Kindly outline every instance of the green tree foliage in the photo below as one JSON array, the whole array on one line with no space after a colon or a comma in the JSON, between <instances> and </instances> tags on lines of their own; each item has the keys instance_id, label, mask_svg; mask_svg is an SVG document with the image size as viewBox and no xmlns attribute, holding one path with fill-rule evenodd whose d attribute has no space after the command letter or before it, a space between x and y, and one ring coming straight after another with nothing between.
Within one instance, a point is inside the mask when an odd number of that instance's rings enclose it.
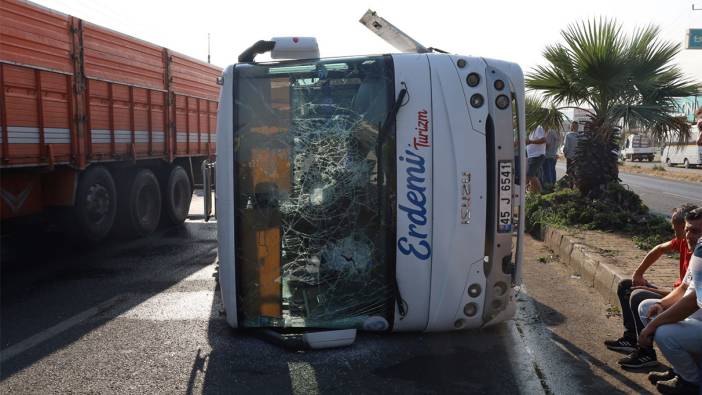
<instances>
[{"instance_id":1,"label":"green tree foliage","mask_svg":"<svg viewBox=\"0 0 702 395\"><path fill-rule=\"evenodd\" d=\"M612 144L618 143L618 130L627 127L638 127L652 131L654 139L662 139L664 134L674 134L680 141L689 137L689 126L679 118L671 115L675 112L674 98L698 94L702 89L700 85L686 78L678 67L672 63L674 57L681 49L680 44L659 40L660 28L653 26L641 28L628 35L622 32L622 27L615 21L600 18L574 24L562 31L563 42L547 46L543 54L548 64L536 68L527 74L526 85L529 89L539 91L551 109L579 108L589 113L580 154L576 154L575 181L579 190L586 195L602 193L607 184L618 178L616 156L612 154ZM538 119L538 115L529 118Z\"/></svg>"},{"instance_id":2,"label":"green tree foliage","mask_svg":"<svg viewBox=\"0 0 702 395\"><path fill-rule=\"evenodd\" d=\"M671 239L673 234L669 221L660 215L651 214L638 195L616 182L611 182L605 186L597 197L582 195L579 191L557 185L556 190L551 193L541 195L537 194L529 194L526 198L526 226L525 230L533 235L538 236L545 225L564 227L573 227L590 230L612 231L630 235L640 248L649 249L658 244Z\"/></svg>"}]
</instances>

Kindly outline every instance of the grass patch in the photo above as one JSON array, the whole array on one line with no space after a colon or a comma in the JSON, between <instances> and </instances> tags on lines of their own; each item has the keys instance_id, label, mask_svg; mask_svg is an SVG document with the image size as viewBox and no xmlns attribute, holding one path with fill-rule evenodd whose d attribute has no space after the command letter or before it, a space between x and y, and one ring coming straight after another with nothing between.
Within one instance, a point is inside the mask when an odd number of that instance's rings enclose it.
<instances>
[{"instance_id":1,"label":"grass patch","mask_svg":"<svg viewBox=\"0 0 702 395\"><path fill-rule=\"evenodd\" d=\"M652 170L661 172L665 172L667 171L664 166L658 165L654 165L652 168Z\"/></svg>"},{"instance_id":2,"label":"grass patch","mask_svg":"<svg viewBox=\"0 0 702 395\"><path fill-rule=\"evenodd\" d=\"M621 316L621 311L619 307L620 306L611 305L607 308L606 312L606 316L609 318L610 317L617 316Z\"/></svg>"}]
</instances>

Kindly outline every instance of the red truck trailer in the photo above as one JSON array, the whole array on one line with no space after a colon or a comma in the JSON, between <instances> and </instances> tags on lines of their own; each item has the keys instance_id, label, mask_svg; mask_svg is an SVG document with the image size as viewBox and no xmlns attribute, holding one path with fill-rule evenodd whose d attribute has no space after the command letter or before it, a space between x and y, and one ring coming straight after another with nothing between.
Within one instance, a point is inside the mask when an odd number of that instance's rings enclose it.
<instances>
[{"instance_id":1,"label":"red truck trailer","mask_svg":"<svg viewBox=\"0 0 702 395\"><path fill-rule=\"evenodd\" d=\"M218 91L217 79L221 74L221 69L158 46L25 1L0 0L0 211L2 220L36 214L55 207L69 222L69 229L91 241L103 240L115 228L129 235L142 236L151 233L161 221L182 223L188 213L194 181L201 162L215 155L215 134Z\"/></svg>"}]
</instances>

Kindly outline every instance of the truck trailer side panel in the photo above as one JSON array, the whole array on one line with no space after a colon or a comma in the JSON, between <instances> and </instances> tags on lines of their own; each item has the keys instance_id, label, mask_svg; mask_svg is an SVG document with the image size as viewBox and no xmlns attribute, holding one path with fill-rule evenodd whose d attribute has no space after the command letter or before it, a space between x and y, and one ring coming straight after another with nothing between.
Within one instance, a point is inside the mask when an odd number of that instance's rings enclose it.
<instances>
[{"instance_id":1,"label":"truck trailer side panel","mask_svg":"<svg viewBox=\"0 0 702 395\"><path fill-rule=\"evenodd\" d=\"M24 1L0 0L0 160L1 218L6 218L38 213L47 206L56 205L70 206L74 204L81 177L87 169L102 163L116 179L123 173L135 173L138 168L149 168L159 179L164 194L172 171L179 166L187 168L191 180L198 162L215 154L215 128L219 87L217 82L221 69L151 43Z\"/></svg>"}]
</instances>

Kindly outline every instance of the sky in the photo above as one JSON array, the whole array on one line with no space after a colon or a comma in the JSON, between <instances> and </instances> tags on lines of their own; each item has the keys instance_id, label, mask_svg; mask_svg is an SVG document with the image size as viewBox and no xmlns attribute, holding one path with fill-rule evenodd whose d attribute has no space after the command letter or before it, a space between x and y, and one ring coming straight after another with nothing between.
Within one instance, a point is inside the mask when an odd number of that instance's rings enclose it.
<instances>
[{"instance_id":1,"label":"sky","mask_svg":"<svg viewBox=\"0 0 702 395\"><path fill-rule=\"evenodd\" d=\"M427 47L435 47L452 53L501 59L518 63L526 73L537 64L544 64L542 53L546 45L561 42L560 32L570 24L591 18L606 17L618 20L626 32L650 24L659 25L664 39L684 44L688 28L702 28L702 0L589 0L585 1L513 0L462 1L436 0L421 2L410 0L345 1L317 0L279 1L153 0L34 0L39 4L171 49L201 60L207 60L208 32L211 38L211 63L222 67L236 62L238 55L256 41L277 36L313 36L318 39L321 57L387 53L398 52L357 21L370 8ZM688 77L702 83L702 50L682 50L676 61ZM268 59L263 55L256 60Z\"/></svg>"}]
</instances>

